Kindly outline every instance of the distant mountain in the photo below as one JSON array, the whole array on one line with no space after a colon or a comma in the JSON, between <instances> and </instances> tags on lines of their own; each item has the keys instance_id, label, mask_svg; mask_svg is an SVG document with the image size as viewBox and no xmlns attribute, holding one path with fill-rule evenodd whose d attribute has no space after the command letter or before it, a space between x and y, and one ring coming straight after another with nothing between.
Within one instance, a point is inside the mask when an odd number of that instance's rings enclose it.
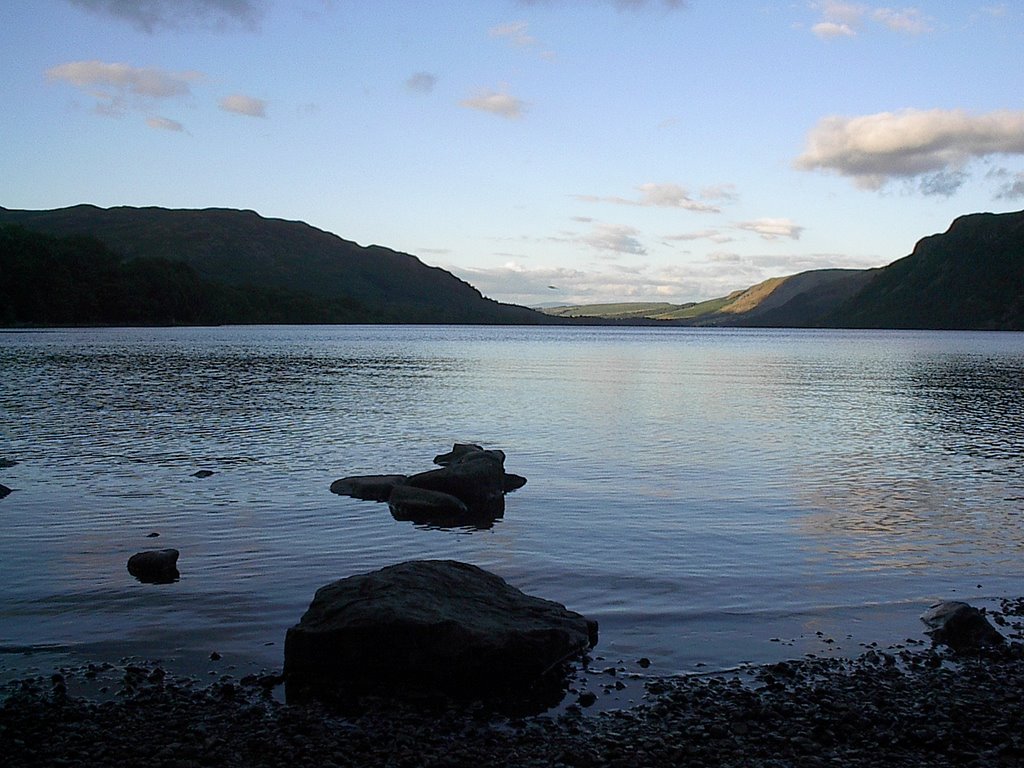
<instances>
[{"instance_id":1,"label":"distant mountain","mask_svg":"<svg viewBox=\"0 0 1024 768\"><path fill-rule=\"evenodd\" d=\"M87 205L51 210L0 210L0 225L13 224L55 237L90 236L128 263L138 260L157 260L185 264L203 286L215 291L223 322L337 322L528 324L558 322L534 310L486 299L473 287L440 268L429 267L413 256L376 245L364 247L301 222L265 218L252 211L221 209L187 210L123 207L105 209ZM268 317L261 317L261 306L268 301L274 306ZM241 317L232 316L233 309L248 307ZM241 294L248 294L254 301L244 301Z\"/></svg>"},{"instance_id":2,"label":"distant mountain","mask_svg":"<svg viewBox=\"0 0 1024 768\"><path fill-rule=\"evenodd\" d=\"M946 232L921 239L910 255L882 268L866 270L825 269L774 278L721 298L694 304L631 304L567 306L545 309L549 314L577 318L596 317L618 322L644 320L699 326L812 327L1024 330L1024 211L1000 214L980 213L957 218Z\"/></svg>"}]
</instances>

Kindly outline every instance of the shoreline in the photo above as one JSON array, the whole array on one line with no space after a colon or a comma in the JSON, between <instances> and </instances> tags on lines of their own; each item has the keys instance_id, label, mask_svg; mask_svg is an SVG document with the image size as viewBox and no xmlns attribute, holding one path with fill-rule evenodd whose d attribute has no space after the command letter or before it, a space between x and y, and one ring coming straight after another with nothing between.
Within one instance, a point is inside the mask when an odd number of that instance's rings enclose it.
<instances>
[{"instance_id":1,"label":"shoreline","mask_svg":"<svg viewBox=\"0 0 1024 768\"><path fill-rule=\"evenodd\" d=\"M221 676L212 682L172 676L156 664L92 664L9 683L0 702L0 750L7 766L54 765L94 766L142 764L175 768L210 766L573 766L577 767L662 765L729 766L1024 765L1024 735L1019 726L1024 697L1024 647L1020 638L1022 616L1024 600L1005 601L996 623L1011 630L1009 644L996 648L957 654L947 648L913 640L887 649L872 648L855 659L815 656L743 668L730 673L665 677L629 675L629 681L643 679L643 701L621 709L586 709L593 691L619 683L615 674L584 665L573 678L566 704L548 713L524 717L499 715L481 705L433 704L374 700L357 713L334 713L317 704L287 705L275 693L281 680L274 675ZM91 697L75 693L82 686L95 690Z\"/></svg>"}]
</instances>

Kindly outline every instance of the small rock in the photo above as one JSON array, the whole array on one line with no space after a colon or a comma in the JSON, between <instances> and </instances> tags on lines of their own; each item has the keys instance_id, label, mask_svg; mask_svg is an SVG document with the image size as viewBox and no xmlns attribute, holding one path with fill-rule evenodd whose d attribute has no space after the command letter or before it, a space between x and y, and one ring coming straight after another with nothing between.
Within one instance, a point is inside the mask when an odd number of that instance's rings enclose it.
<instances>
[{"instance_id":1,"label":"small rock","mask_svg":"<svg viewBox=\"0 0 1024 768\"><path fill-rule=\"evenodd\" d=\"M221 660L222 657L220 653L216 651L212 652L211 652L209 657L211 661L217 661Z\"/></svg>"},{"instance_id":2,"label":"small rock","mask_svg":"<svg viewBox=\"0 0 1024 768\"><path fill-rule=\"evenodd\" d=\"M129 573L141 582L159 584L172 583L180 577L176 564L179 556L179 551L175 549L165 549L161 550L151 550L138 553L129 558L127 565Z\"/></svg>"},{"instance_id":3,"label":"small rock","mask_svg":"<svg viewBox=\"0 0 1024 768\"><path fill-rule=\"evenodd\" d=\"M193 477L200 478L206 478L211 476L215 474L215 472L210 470L199 470L192 474Z\"/></svg>"},{"instance_id":4,"label":"small rock","mask_svg":"<svg viewBox=\"0 0 1024 768\"><path fill-rule=\"evenodd\" d=\"M0 483L0 499L4 498L12 492L12 489Z\"/></svg>"},{"instance_id":5,"label":"small rock","mask_svg":"<svg viewBox=\"0 0 1024 768\"><path fill-rule=\"evenodd\" d=\"M980 610L966 603L958 601L949 601L932 605L927 612L921 616L921 620L931 628L926 632L931 635L933 644L944 644L958 652L977 650L982 647L991 647L1005 644L1005 639L989 622Z\"/></svg>"},{"instance_id":6,"label":"small rock","mask_svg":"<svg viewBox=\"0 0 1024 768\"><path fill-rule=\"evenodd\" d=\"M15 460L4 458L0 458L0 469L10 468L17 465L19 462Z\"/></svg>"}]
</instances>

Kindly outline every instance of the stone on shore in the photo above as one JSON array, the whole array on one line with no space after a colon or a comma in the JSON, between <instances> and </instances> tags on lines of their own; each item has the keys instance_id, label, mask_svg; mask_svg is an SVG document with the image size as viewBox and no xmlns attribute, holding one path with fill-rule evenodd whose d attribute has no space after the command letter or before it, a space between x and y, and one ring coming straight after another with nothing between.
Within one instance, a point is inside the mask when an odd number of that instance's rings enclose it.
<instances>
[{"instance_id":1,"label":"stone on shore","mask_svg":"<svg viewBox=\"0 0 1024 768\"><path fill-rule=\"evenodd\" d=\"M141 582L159 584L172 583L180 577L176 564L179 556L179 551L175 549L165 549L161 550L150 550L138 553L130 557L127 564L128 572Z\"/></svg>"},{"instance_id":2,"label":"stone on shore","mask_svg":"<svg viewBox=\"0 0 1024 768\"><path fill-rule=\"evenodd\" d=\"M342 701L366 693L394 697L446 695L464 699L525 696L562 687L567 662L597 643L597 624L555 602L524 594L497 576L472 565L453 561L412 561L336 581L319 589L300 622L286 632L284 670L290 698L314 697Z\"/></svg>"},{"instance_id":3,"label":"stone on shore","mask_svg":"<svg viewBox=\"0 0 1024 768\"><path fill-rule=\"evenodd\" d=\"M1005 638L990 623L981 611L965 602L957 601L950 601L932 605L920 618L930 629L926 631L931 637L934 644L945 644L957 652L975 651L984 647L999 646L1005 644Z\"/></svg>"},{"instance_id":4,"label":"stone on shore","mask_svg":"<svg viewBox=\"0 0 1024 768\"><path fill-rule=\"evenodd\" d=\"M387 501L395 487L405 482L408 477L398 474L374 475L351 476L334 481L330 487L331 492L340 495L350 496L358 499L378 501Z\"/></svg>"}]
</instances>

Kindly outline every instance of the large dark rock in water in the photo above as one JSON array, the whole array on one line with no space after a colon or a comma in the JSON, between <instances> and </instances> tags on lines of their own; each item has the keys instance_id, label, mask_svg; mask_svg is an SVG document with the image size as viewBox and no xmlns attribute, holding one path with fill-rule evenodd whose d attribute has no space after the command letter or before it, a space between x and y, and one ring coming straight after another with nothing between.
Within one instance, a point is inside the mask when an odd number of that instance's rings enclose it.
<instances>
[{"instance_id":1,"label":"large dark rock in water","mask_svg":"<svg viewBox=\"0 0 1024 768\"><path fill-rule=\"evenodd\" d=\"M928 631L934 644L945 644L957 652L974 651L984 647L999 646L1005 644L1005 638L989 622L981 611L965 602L955 601L948 601L931 606L927 612L921 616L921 620L930 627Z\"/></svg>"},{"instance_id":2,"label":"large dark rock in water","mask_svg":"<svg viewBox=\"0 0 1024 768\"><path fill-rule=\"evenodd\" d=\"M488 450L476 449L463 453L441 468L413 475L406 481L408 485L449 494L458 498L470 506L491 502L503 496L505 484L504 460L506 455L500 450Z\"/></svg>"},{"instance_id":3,"label":"large dark rock in water","mask_svg":"<svg viewBox=\"0 0 1024 768\"><path fill-rule=\"evenodd\" d=\"M330 490L336 494L377 501L387 501L395 520L408 520L420 525L439 527L490 528L504 513L504 495L525 485L526 477L504 472L505 454L499 450L486 450L476 444L456 443L450 452L436 456L433 461L442 468L411 475L364 475L344 477L332 483Z\"/></svg>"},{"instance_id":4,"label":"large dark rock in water","mask_svg":"<svg viewBox=\"0 0 1024 768\"><path fill-rule=\"evenodd\" d=\"M4 485L0 484L0 499L1 499L12 493L12 489Z\"/></svg>"},{"instance_id":5,"label":"large dark rock in water","mask_svg":"<svg viewBox=\"0 0 1024 768\"><path fill-rule=\"evenodd\" d=\"M128 572L141 582L159 584L172 583L180 577L176 564L179 556L179 551L175 549L165 549L161 550L151 550L137 553L129 558L127 565Z\"/></svg>"},{"instance_id":6,"label":"large dark rock in water","mask_svg":"<svg viewBox=\"0 0 1024 768\"><path fill-rule=\"evenodd\" d=\"M459 698L521 697L562 687L567 663L597 643L597 624L555 602L524 594L497 576L471 565L454 561L412 561L336 581L318 590L308 610L286 634L284 670L289 700L311 696L340 702L366 693L398 697L442 694Z\"/></svg>"}]
</instances>

